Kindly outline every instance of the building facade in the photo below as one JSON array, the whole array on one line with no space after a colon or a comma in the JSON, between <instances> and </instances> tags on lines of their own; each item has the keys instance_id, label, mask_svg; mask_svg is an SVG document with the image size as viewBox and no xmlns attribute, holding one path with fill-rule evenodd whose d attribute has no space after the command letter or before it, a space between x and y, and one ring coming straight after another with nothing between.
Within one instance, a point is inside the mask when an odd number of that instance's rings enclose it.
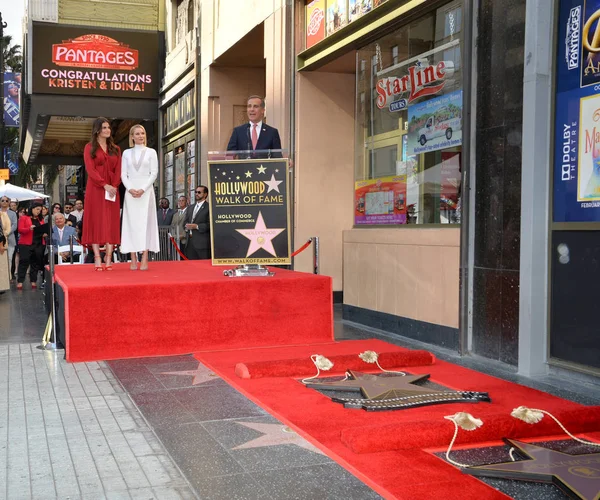
<instances>
[{"instance_id":1,"label":"building facade","mask_svg":"<svg viewBox=\"0 0 600 500\"><path fill-rule=\"evenodd\" d=\"M115 140L123 148L128 147L128 131L133 124L142 123L148 132L149 145L154 147L157 138L158 100L164 53L164 5L160 0L136 0L125 2L106 2L63 0L29 0L26 4L22 109L20 144L21 153L25 162L55 167L61 173L60 182L55 184L54 200L72 201L85 187L83 168L83 148L90 139L93 120L100 115L111 121Z\"/></svg>"}]
</instances>

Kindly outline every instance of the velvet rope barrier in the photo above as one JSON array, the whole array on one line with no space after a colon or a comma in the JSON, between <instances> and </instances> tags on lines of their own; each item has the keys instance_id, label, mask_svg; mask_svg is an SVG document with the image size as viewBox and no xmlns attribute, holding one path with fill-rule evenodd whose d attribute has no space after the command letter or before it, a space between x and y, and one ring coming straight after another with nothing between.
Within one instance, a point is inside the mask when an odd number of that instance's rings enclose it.
<instances>
[{"instance_id":1,"label":"velvet rope barrier","mask_svg":"<svg viewBox=\"0 0 600 500\"><path fill-rule=\"evenodd\" d=\"M177 251L180 257L184 260L189 260L181 251L175 240L173 236L169 233L169 237L171 242Z\"/></svg>"},{"instance_id":2,"label":"velvet rope barrier","mask_svg":"<svg viewBox=\"0 0 600 500\"><path fill-rule=\"evenodd\" d=\"M295 257L296 256L307 248L309 247L312 242L312 238L309 238L307 242L301 247L299 249L292 253L291 257Z\"/></svg>"}]
</instances>

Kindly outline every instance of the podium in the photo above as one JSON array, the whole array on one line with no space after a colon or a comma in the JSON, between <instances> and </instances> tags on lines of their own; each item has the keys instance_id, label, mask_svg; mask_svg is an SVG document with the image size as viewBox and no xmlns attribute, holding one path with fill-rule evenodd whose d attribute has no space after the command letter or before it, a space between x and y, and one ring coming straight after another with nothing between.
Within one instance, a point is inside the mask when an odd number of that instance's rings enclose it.
<instances>
[{"instance_id":1,"label":"podium","mask_svg":"<svg viewBox=\"0 0 600 500\"><path fill-rule=\"evenodd\" d=\"M213 265L291 265L292 229L290 207L290 196L293 192L287 150L271 150L217 151L208 153L208 176L212 261Z\"/></svg>"}]
</instances>

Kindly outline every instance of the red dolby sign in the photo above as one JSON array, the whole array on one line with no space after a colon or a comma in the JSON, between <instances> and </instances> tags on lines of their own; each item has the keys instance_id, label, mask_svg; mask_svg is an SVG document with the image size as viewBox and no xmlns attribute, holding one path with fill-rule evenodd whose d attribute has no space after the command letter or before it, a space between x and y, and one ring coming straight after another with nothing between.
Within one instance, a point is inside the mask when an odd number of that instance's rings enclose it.
<instances>
[{"instance_id":1,"label":"red dolby sign","mask_svg":"<svg viewBox=\"0 0 600 500\"><path fill-rule=\"evenodd\" d=\"M161 57L158 31L142 31L120 30L92 27L69 26L33 22L33 53L31 82L33 93L120 97L154 99L158 97L159 61Z\"/></svg>"},{"instance_id":2,"label":"red dolby sign","mask_svg":"<svg viewBox=\"0 0 600 500\"><path fill-rule=\"evenodd\" d=\"M126 45L106 36L94 34L80 36L74 39L65 41L60 44L54 44L52 51L52 61L59 66L114 69L119 70L135 70L138 66L138 50L131 49Z\"/></svg>"}]
</instances>

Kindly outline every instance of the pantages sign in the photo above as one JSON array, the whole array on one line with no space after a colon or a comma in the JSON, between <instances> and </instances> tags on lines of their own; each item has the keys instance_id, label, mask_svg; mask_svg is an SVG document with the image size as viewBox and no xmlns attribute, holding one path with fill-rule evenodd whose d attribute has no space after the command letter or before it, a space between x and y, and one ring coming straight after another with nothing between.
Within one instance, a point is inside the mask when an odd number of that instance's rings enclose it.
<instances>
[{"instance_id":1,"label":"pantages sign","mask_svg":"<svg viewBox=\"0 0 600 500\"><path fill-rule=\"evenodd\" d=\"M157 32L128 31L99 28L52 25L42 23L33 23L33 34L32 92L56 94L144 98L158 98L158 82L159 36Z\"/></svg>"}]
</instances>

